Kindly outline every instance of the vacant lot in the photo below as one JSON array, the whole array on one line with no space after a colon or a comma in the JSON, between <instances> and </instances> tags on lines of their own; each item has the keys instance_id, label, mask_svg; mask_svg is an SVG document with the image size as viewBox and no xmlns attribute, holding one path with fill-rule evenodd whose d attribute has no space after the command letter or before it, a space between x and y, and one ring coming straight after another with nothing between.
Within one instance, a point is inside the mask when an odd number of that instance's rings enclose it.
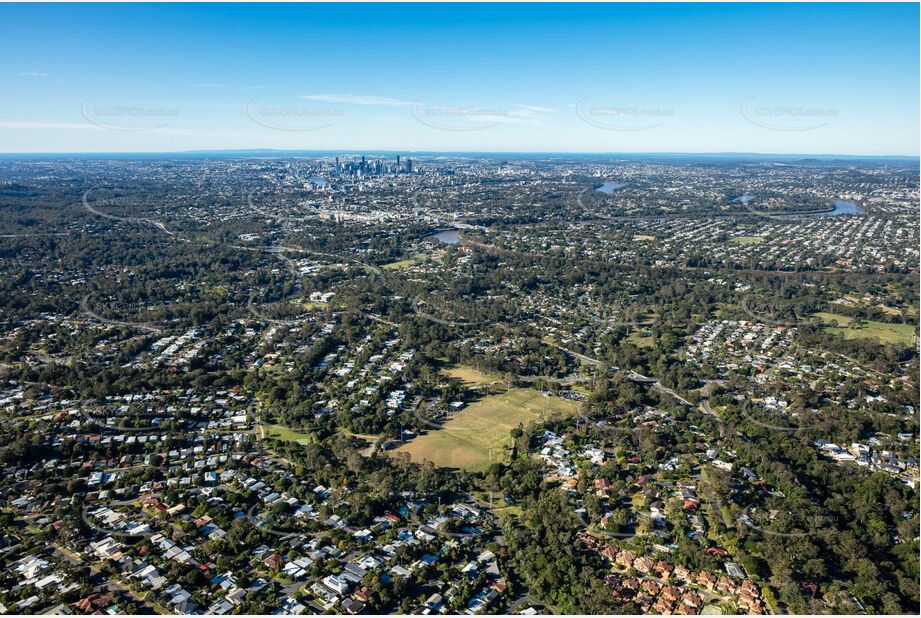
<instances>
[{"instance_id":1,"label":"vacant lot","mask_svg":"<svg viewBox=\"0 0 921 618\"><path fill-rule=\"evenodd\" d=\"M424 255L418 254L408 259L389 263L382 266L383 269L392 270L402 270L412 266L425 257Z\"/></svg>"},{"instance_id":2,"label":"vacant lot","mask_svg":"<svg viewBox=\"0 0 921 618\"><path fill-rule=\"evenodd\" d=\"M891 324L880 322L869 321L854 329L848 327L853 320L849 316L831 313L824 312L814 314L826 323L836 321L839 327L827 327L826 331L837 334L843 334L846 339L867 338L874 338L884 343L897 343L909 346L914 345L917 339L916 327L909 324Z\"/></svg>"},{"instance_id":3,"label":"vacant lot","mask_svg":"<svg viewBox=\"0 0 921 618\"><path fill-rule=\"evenodd\" d=\"M501 381L499 377L481 372L472 367L464 365L460 365L443 370L441 373L446 376L458 379L467 387L471 388Z\"/></svg>"},{"instance_id":4,"label":"vacant lot","mask_svg":"<svg viewBox=\"0 0 921 618\"><path fill-rule=\"evenodd\" d=\"M634 330L626 339L626 341L638 346L638 347L653 348L655 347L654 337L646 334L647 330Z\"/></svg>"},{"instance_id":5,"label":"vacant lot","mask_svg":"<svg viewBox=\"0 0 921 618\"><path fill-rule=\"evenodd\" d=\"M658 316L655 312L651 314L645 314L639 322L640 327L636 327L625 340L639 347L655 348L655 340L652 334L650 327Z\"/></svg>"},{"instance_id":6,"label":"vacant lot","mask_svg":"<svg viewBox=\"0 0 921 618\"><path fill-rule=\"evenodd\" d=\"M513 388L507 392L491 395L471 405L459 412L440 429L432 429L391 453L408 452L416 462L428 460L440 467L461 468L474 471L486 469L491 461L501 461L507 456L507 448L512 442L510 432L520 424L527 425L556 412L566 415L574 414L578 407L578 403L556 397L546 397L537 390L523 388ZM489 377L479 373L478 381L492 381Z\"/></svg>"},{"instance_id":7,"label":"vacant lot","mask_svg":"<svg viewBox=\"0 0 921 618\"><path fill-rule=\"evenodd\" d=\"M315 438L312 434L300 432L280 425L260 425L260 431L264 432L265 437L270 437L285 441L295 442L302 445L314 442Z\"/></svg>"}]
</instances>

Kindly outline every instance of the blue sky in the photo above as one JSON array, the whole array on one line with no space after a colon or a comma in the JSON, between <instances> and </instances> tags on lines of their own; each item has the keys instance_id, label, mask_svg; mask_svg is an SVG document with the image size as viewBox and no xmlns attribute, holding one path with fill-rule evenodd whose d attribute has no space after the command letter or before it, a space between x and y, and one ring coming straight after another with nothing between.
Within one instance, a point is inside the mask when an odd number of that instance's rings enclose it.
<instances>
[{"instance_id":1,"label":"blue sky","mask_svg":"<svg viewBox=\"0 0 921 618\"><path fill-rule=\"evenodd\" d=\"M919 151L919 8L917 4L582 4L159 5L0 5L0 152L118 152L240 148L562 152L734 152L917 155Z\"/></svg>"}]
</instances>

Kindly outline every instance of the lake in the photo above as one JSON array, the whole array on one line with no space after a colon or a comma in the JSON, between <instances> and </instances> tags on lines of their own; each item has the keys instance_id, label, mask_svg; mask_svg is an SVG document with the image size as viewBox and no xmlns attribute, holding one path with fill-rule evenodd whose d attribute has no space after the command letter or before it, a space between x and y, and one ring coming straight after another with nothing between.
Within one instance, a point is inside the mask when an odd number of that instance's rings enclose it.
<instances>
[{"instance_id":1,"label":"lake","mask_svg":"<svg viewBox=\"0 0 921 618\"><path fill-rule=\"evenodd\" d=\"M834 209L831 211L823 213L819 213L815 216L856 215L863 214L858 206L853 202L842 200L834 200Z\"/></svg>"},{"instance_id":2,"label":"lake","mask_svg":"<svg viewBox=\"0 0 921 618\"><path fill-rule=\"evenodd\" d=\"M834 200L833 205L833 209L827 211L817 212L790 213L771 215L777 218L793 218L816 217L838 216L845 215L858 215L862 214L862 210L853 202L844 200ZM746 194L733 198L732 202L746 204L756 198L754 195Z\"/></svg>"},{"instance_id":3,"label":"lake","mask_svg":"<svg viewBox=\"0 0 921 618\"><path fill-rule=\"evenodd\" d=\"M459 244L460 240L460 230L455 229L451 230L447 230L425 237L425 239L434 239L442 243L449 244Z\"/></svg>"},{"instance_id":4,"label":"lake","mask_svg":"<svg viewBox=\"0 0 921 618\"><path fill-rule=\"evenodd\" d=\"M625 183L611 182L605 182L605 183L595 188L594 190L603 193L610 195L616 190L625 186Z\"/></svg>"},{"instance_id":5,"label":"lake","mask_svg":"<svg viewBox=\"0 0 921 618\"><path fill-rule=\"evenodd\" d=\"M798 218L823 217L849 215L858 215L862 214L862 210L854 203L846 200L835 200L833 203L833 209L828 211L818 212L810 212L799 214L791 214L779 215L779 217L786 218Z\"/></svg>"}]
</instances>

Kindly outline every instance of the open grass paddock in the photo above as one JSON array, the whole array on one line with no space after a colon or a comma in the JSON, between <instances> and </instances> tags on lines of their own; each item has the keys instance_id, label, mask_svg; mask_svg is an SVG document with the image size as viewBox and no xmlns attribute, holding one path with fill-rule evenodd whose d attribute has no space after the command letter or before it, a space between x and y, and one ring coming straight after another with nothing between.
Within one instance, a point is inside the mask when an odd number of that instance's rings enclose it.
<instances>
[{"instance_id":1,"label":"open grass paddock","mask_svg":"<svg viewBox=\"0 0 921 618\"><path fill-rule=\"evenodd\" d=\"M869 338L874 338L884 343L897 343L909 346L915 345L917 338L916 328L909 324L893 324L871 321L866 322L856 329L848 328L853 318L833 313L822 312L813 314L827 324L835 320L839 326L835 327L829 326L826 331L837 334L843 334L846 339Z\"/></svg>"},{"instance_id":2,"label":"open grass paddock","mask_svg":"<svg viewBox=\"0 0 921 618\"><path fill-rule=\"evenodd\" d=\"M525 388L514 388L507 390L504 385L496 385L496 391L458 412L439 429L431 429L390 453L407 452L416 462L429 461L440 467L460 468L473 471L483 470L493 461L503 461L512 442L510 432L520 424L525 426L555 413L570 415L577 411L579 403L557 397L547 397L537 390ZM444 372L463 381L470 387L494 382L496 378L479 372L470 367L455 367Z\"/></svg>"}]
</instances>

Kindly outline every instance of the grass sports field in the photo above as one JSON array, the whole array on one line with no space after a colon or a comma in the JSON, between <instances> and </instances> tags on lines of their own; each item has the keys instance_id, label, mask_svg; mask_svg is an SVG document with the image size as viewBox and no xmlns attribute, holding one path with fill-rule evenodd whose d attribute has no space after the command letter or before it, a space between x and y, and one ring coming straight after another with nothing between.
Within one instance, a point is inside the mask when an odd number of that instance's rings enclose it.
<instances>
[{"instance_id":1,"label":"grass sports field","mask_svg":"<svg viewBox=\"0 0 921 618\"><path fill-rule=\"evenodd\" d=\"M762 243L764 239L759 236L735 236L730 239L730 243L737 244L741 244L745 245L750 244L758 244Z\"/></svg>"},{"instance_id":2,"label":"grass sports field","mask_svg":"<svg viewBox=\"0 0 921 618\"><path fill-rule=\"evenodd\" d=\"M823 312L814 314L828 324L833 320L838 323L840 327L827 327L826 331L837 334L843 334L846 339L867 338L875 338L884 343L898 343L908 346L914 345L917 340L917 335L915 327L909 324L892 324L870 321L865 323L856 329L846 328L852 320L850 317L832 313Z\"/></svg>"},{"instance_id":3,"label":"grass sports field","mask_svg":"<svg viewBox=\"0 0 921 618\"><path fill-rule=\"evenodd\" d=\"M438 466L458 468L474 471L486 469L490 462L490 450L494 461L503 460L512 441L509 432L520 424L526 425L557 412L564 415L574 414L578 408L579 403L555 397L546 397L536 389L514 388L510 390L496 384L494 393L460 411L440 429L432 429L390 453L408 452L416 462L428 460ZM494 382L494 378L468 367L456 367L444 372L448 375L461 379L469 386Z\"/></svg>"}]
</instances>

